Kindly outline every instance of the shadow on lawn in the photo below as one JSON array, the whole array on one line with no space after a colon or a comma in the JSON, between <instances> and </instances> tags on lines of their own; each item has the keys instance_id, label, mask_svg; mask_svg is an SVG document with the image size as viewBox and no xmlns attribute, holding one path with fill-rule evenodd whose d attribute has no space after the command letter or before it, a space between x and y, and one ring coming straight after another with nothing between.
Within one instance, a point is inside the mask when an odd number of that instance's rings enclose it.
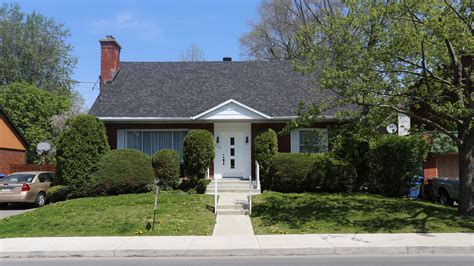
<instances>
[{"instance_id":1,"label":"shadow on lawn","mask_svg":"<svg viewBox=\"0 0 474 266\"><path fill-rule=\"evenodd\" d=\"M334 224L341 228L352 228L356 231L365 232L391 232L402 231L407 228L411 231L422 233L431 231L440 225L444 227L462 227L469 231L474 231L474 220L456 219L457 215L454 209L402 199L395 199L357 194L282 194L277 193L264 196L261 202L255 204L253 210L252 217L259 218L265 227L282 223L293 229L305 227L308 222L313 222L317 227L318 223Z\"/></svg>"}]
</instances>

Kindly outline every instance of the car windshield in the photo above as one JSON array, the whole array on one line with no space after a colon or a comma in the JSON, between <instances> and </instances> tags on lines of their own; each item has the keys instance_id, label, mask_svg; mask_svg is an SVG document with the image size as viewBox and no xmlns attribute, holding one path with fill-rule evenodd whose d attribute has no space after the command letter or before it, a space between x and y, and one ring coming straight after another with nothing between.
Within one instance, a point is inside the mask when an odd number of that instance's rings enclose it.
<instances>
[{"instance_id":1,"label":"car windshield","mask_svg":"<svg viewBox=\"0 0 474 266\"><path fill-rule=\"evenodd\" d=\"M6 177L2 180L0 181L3 183L31 183L33 180L35 176L34 174L13 174Z\"/></svg>"}]
</instances>

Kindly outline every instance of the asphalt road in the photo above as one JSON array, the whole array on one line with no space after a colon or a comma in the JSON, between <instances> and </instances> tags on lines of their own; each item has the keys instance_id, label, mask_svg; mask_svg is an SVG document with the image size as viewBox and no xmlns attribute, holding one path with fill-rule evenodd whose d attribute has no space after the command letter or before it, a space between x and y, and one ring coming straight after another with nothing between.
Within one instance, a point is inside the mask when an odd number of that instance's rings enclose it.
<instances>
[{"instance_id":1,"label":"asphalt road","mask_svg":"<svg viewBox=\"0 0 474 266\"><path fill-rule=\"evenodd\" d=\"M83 265L113 266L130 265L138 266L163 265L207 265L294 265L349 265L354 266L361 265L423 265L430 266L447 265L454 266L467 265L471 266L474 265L474 255L470 256L466 255L452 255L448 256L434 255L427 256L409 255L397 255L395 256L296 256L274 257L207 257L191 258L187 257L171 258L76 258L54 259L0 259L0 264L3 266L24 265L47 266L66 265L70 266Z\"/></svg>"},{"instance_id":2,"label":"asphalt road","mask_svg":"<svg viewBox=\"0 0 474 266\"><path fill-rule=\"evenodd\" d=\"M10 205L6 205L0 206L0 219L1 219L12 216L21 214L26 212L31 211L35 209L31 204L8 204Z\"/></svg>"}]
</instances>

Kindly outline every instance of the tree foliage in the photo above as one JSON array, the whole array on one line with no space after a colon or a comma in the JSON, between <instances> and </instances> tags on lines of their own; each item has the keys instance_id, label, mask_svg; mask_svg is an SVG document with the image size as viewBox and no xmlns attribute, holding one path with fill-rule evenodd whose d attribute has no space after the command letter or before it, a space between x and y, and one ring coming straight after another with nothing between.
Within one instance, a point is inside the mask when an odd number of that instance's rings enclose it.
<instances>
[{"instance_id":1,"label":"tree foliage","mask_svg":"<svg viewBox=\"0 0 474 266\"><path fill-rule=\"evenodd\" d=\"M78 59L71 55L72 47L66 40L69 36L69 31L61 24L56 22L51 18L46 17L36 12L29 14L22 12L18 4L3 4L0 8L0 83L7 84L18 82L26 82L48 90L67 93L71 87L72 83L71 75Z\"/></svg>"},{"instance_id":2,"label":"tree foliage","mask_svg":"<svg viewBox=\"0 0 474 266\"><path fill-rule=\"evenodd\" d=\"M420 163L425 160L428 149L428 145L425 139L417 135L406 136L390 135L386 135L376 139L370 152L370 166L366 170L370 172L368 186L370 192L392 197L399 196L406 196L411 179L416 175L420 175L422 171Z\"/></svg>"},{"instance_id":3,"label":"tree foliage","mask_svg":"<svg viewBox=\"0 0 474 266\"><path fill-rule=\"evenodd\" d=\"M205 130L196 129L194 130L190 130L185 137L183 145L183 153L185 168L186 175L191 178L195 178L199 179L205 177L206 171L210 166L215 156L215 151L213 135L209 131Z\"/></svg>"},{"instance_id":4,"label":"tree foliage","mask_svg":"<svg viewBox=\"0 0 474 266\"><path fill-rule=\"evenodd\" d=\"M57 175L60 180L68 186L71 190L72 197L77 197L86 196L87 192L85 188L87 188L92 176L98 169L98 163L105 153L109 151L109 146L104 125L100 120L93 116L89 115L79 115L67 121L67 129L60 134L57 146L56 161L57 159ZM149 163L151 175L152 175L151 164L151 159Z\"/></svg>"},{"instance_id":5,"label":"tree foliage","mask_svg":"<svg viewBox=\"0 0 474 266\"><path fill-rule=\"evenodd\" d=\"M278 141L277 134L274 130L270 129L266 131L261 133L256 137L254 141L255 157L256 161L260 164L260 173L263 178L268 174L271 162L273 158L278 152Z\"/></svg>"},{"instance_id":6,"label":"tree foliage","mask_svg":"<svg viewBox=\"0 0 474 266\"><path fill-rule=\"evenodd\" d=\"M178 188L179 183L180 171L180 156L176 150L168 149L163 149L154 154L152 158L152 165L154 170L154 174L159 186L163 189L170 188L174 189Z\"/></svg>"},{"instance_id":7,"label":"tree foliage","mask_svg":"<svg viewBox=\"0 0 474 266\"><path fill-rule=\"evenodd\" d=\"M320 23L301 27L297 36L298 48L298 60L293 61L300 72L320 72L319 83L322 90L330 90L340 96L335 105L357 104L361 107L356 114L362 119L384 115L401 113L410 116L414 122L423 127L443 132L455 142L459 149L461 186L459 212L464 215L474 215L474 174L473 167L474 129L474 103L472 85L472 58L474 54L474 33L471 8L468 1L427 0L425 1L344 1L343 12L328 17Z\"/></svg>"},{"instance_id":8,"label":"tree foliage","mask_svg":"<svg viewBox=\"0 0 474 266\"><path fill-rule=\"evenodd\" d=\"M0 103L5 109L19 128L27 138L30 143L30 148L28 154L28 161L34 163L38 163L41 159L36 152L36 144L42 141L48 140L54 142L53 130L50 122L51 117L62 113L69 109L71 102L68 96L59 96L55 93L43 90L33 85L25 83L13 83L8 85L0 86Z\"/></svg>"}]
</instances>

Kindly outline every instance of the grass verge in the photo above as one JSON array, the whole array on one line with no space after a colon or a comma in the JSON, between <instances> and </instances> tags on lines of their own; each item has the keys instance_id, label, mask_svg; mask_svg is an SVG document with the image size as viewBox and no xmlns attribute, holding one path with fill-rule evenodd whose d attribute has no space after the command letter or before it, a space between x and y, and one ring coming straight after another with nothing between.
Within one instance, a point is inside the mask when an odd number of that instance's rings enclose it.
<instances>
[{"instance_id":1,"label":"grass verge","mask_svg":"<svg viewBox=\"0 0 474 266\"><path fill-rule=\"evenodd\" d=\"M122 236L145 235L211 235L215 220L213 212L213 198L207 195L189 194L177 191L159 193L158 207L154 232L147 232L145 227L148 222L152 222L154 202L154 193L149 193L76 199L47 205L34 211L0 220L0 237L28 237L51 236Z\"/></svg>"},{"instance_id":2,"label":"grass verge","mask_svg":"<svg viewBox=\"0 0 474 266\"><path fill-rule=\"evenodd\" d=\"M358 194L337 194L315 193L288 194L273 192L266 192L254 198L251 221L256 234L288 234L321 233L415 233L438 232L474 232L474 218L463 218L458 216L455 208L429 203L397 198L388 198L376 195Z\"/></svg>"}]
</instances>

